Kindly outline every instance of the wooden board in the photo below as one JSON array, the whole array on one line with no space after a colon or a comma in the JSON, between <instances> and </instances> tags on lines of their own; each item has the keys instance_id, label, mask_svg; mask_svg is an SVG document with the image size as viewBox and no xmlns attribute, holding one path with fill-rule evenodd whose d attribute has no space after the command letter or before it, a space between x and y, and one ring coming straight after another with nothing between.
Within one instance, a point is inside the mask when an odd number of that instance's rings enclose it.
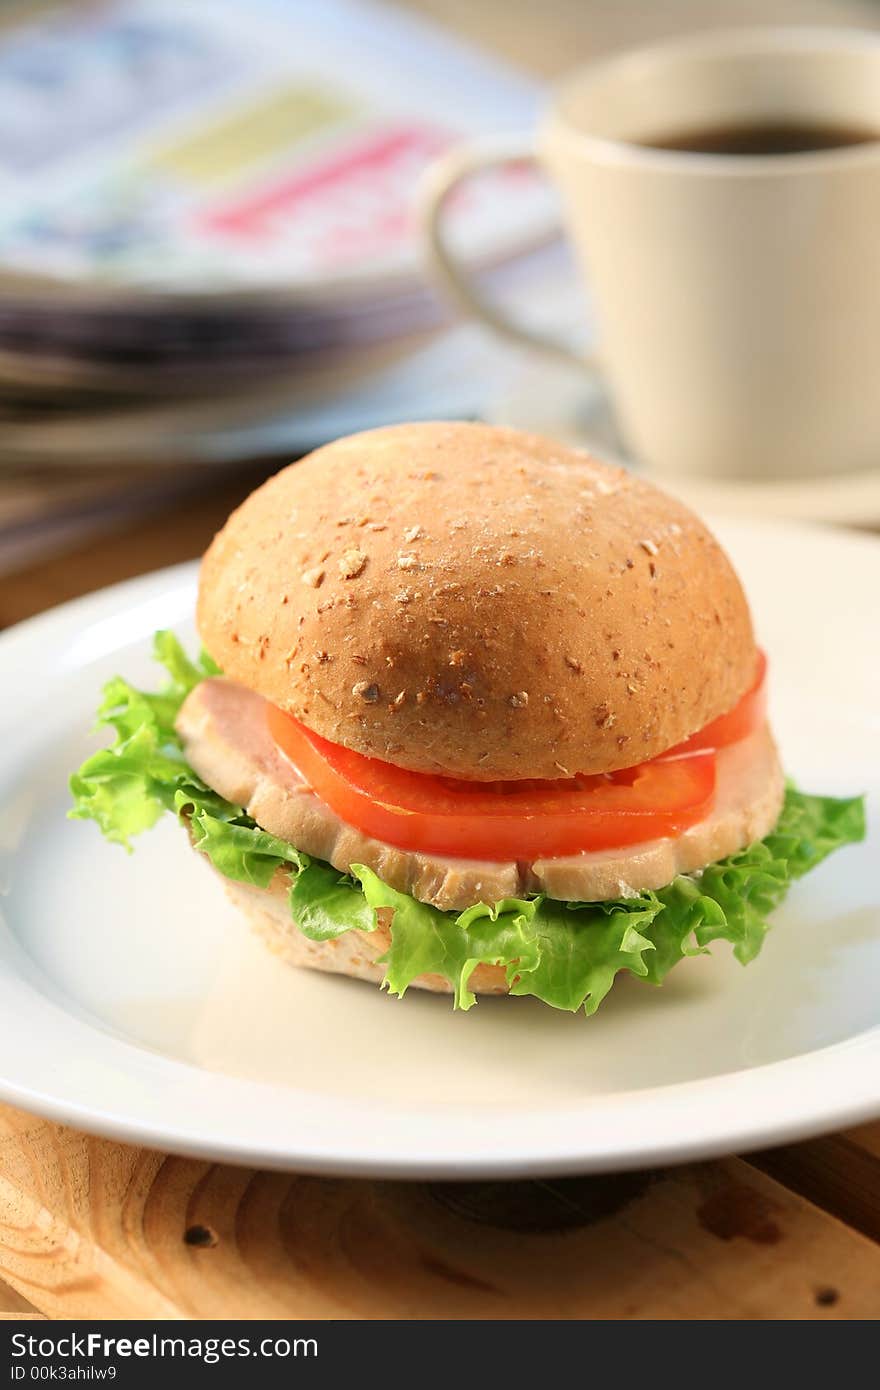
<instances>
[{"instance_id":1,"label":"wooden board","mask_svg":"<svg viewBox=\"0 0 880 1390\"><path fill-rule=\"evenodd\" d=\"M872 1123L842 1134L824 1136L800 1145L755 1155L754 1161L766 1172L880 1242L880 1123Z\"/></svg>"},{"instance_id":2,"label":"wooden board","mask_svg":"<svg viewBox=\"0 0 880 1390\"><path fill-rule=\"evenodd\" d=\"M880 1316L880 1246L740 1159L693 1165L663 1172L521 1183L406 1184L290 1176L175 1158L99 1139L0 1108L0 1275L32 1308L53 1318L355 1318L872 1319Z\"/></svg>"}]
</instances>

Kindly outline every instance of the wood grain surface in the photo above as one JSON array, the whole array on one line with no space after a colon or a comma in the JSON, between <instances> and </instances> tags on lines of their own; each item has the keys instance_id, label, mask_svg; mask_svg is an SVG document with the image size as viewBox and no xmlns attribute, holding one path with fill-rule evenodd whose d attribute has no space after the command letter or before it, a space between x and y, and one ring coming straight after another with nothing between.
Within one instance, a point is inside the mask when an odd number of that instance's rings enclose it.
<instances>
[{"instance_id":1,"label":"wood grain surface","mask_svg":"<svg viewBox=\"0 0 880 1390\"><path fill-rule=\"evenodd\" d=\"M33 1307L54 1318L475 1318L872 1319L880 1316L880 1247L741 1160L692 1165L669 1171L522 1183L409 1184L327 1179L237 1169L162 1155L94 1138L8 1110L0 1110L0 1274Z\"/></svg>"},{"instance_id":2,"label":"wood grain surface","mask_svg":"<svg viewBox=\"0 0 880 1390\"><path fill-rule=\"evenodd\" d=\"M824 1136L804 1143L755 1155L753 1160L761 1169L815 1202L880 1243L880 1123L876 1122L841 1134Z\"/></svg>"}]
</instances>

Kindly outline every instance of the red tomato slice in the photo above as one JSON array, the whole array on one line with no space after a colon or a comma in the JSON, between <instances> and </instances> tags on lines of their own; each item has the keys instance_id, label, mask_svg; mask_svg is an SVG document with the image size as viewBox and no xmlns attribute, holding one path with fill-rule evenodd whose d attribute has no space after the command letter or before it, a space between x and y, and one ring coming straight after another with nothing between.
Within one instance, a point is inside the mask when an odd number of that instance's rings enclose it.
<instances>
[{"instance_id":1,"label":"red tomato slice","mask_svg":"<svg viewBox=\"0 0 880 1390\"><path fill-rule=\"evenodd\" d=\"M767 661L765 653L759 649L754 681L737 705L705 726L700 730L662 756L667 759L674 758L700 750L716 750L743 739L762 725L766 721L767 699L766 679Z\"/></svg>"},{"instance_id":2,"label":"red tomato slice","mask_svg":"<svg viewBox=\"0 0 880 1390\"><path fill-rule=\"evenodd\" d=\"M624 846L679 833L705 816L711 805L715 784L715 759L710 750L681 755L671 762L656 760L616 773L546 781L532 780L482 783L417 773L365 756L325 740L276 707L268 707L269 729L275 741L318 796L348 824L379 840L410 850L489 860L526 860Z\"/></svg>"}]
</instances>

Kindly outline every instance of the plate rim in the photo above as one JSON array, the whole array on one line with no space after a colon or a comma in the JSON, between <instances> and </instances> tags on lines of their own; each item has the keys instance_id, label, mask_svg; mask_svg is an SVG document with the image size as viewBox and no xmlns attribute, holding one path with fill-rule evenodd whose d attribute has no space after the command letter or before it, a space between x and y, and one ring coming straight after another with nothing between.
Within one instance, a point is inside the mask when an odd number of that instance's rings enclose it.
<instances>
[{"instance_id":1,"label":"plate rim","mask_svg":"<svg viewBox=\"0 0 880 1390\"><path fill-rule=\"evenodd\" d=\"M440 1158L400 1157L395 1153L341 1157L307 1150L273 1149L263 1145L168 1131L159 1124L109 1115L88 1105L58 1100L41 1091L0 1079L0 1101L48 1121L58 1123L100 1138L188 1158L232 1165L329 1177L425 1181L450 1180L509 1180L649 1169L742 1154L786 1145L876 1120L880 1104L874 1097L848 1098L806 1118L777 1121L765 1119L732 1132L727 1130L656 1142L648 1148L618 1148L612 1153L588 1153L578 1146L555 1154L525 1153L478 1155L473 1148L466 1154L451 1154ZM863 1035L816 1051L751 1069L746 1076L788 1069L793 1061L808 1061L849 1048L852 1042L877 1043L870 1051L880 1061L880 1030L875 1028ZM745 1073L725 1073L695 1081L648 1089L655 1094L678 1092L683 1100L698 1087L712 1087ZM187 1062L169 1062L202 1075L200 1069ZM638 1091L618 1094L621 1099L642 1094Z\"/></svg>"}]
</instances>

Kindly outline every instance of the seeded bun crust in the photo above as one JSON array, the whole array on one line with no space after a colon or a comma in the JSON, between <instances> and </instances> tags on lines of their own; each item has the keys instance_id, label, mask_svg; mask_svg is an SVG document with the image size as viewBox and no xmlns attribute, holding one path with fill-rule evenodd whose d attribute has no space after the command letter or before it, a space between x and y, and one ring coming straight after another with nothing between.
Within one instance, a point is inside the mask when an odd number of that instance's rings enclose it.
<instances>
[{"instance_id":1,"label":"seeded bun crust","mask_svg":"<svg viewBox=\"0 0 880 1390\"><path fill-rule=\"evenodd\" d=\"M541 437L477 424L425 423L384 428L339 440L278 473L246 499L216 536L202 563L198 610L201 639L229 677L255 690L331 741L410 769L474 779L548 778L628 767L663 752L735 705L754 677L756 652L747 601L728 559L706 527L688 509L643 480Z\"/></svg>"}]
</instances>

